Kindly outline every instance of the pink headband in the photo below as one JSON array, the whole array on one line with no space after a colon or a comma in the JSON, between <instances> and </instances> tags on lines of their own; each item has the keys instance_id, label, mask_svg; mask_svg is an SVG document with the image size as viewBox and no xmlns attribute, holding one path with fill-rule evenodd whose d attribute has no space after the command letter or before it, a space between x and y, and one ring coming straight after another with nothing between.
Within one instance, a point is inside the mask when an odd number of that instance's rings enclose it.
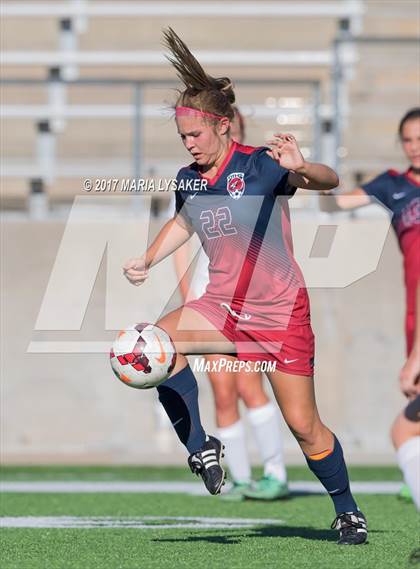
<instances>
[{"instance_id":1,"label":"pink headband","mask_svg":"<svg viewBox=\"0 0 420 569\"><path fill-rule=\"evenodd\" d=\"M197 109L192 108L183 106L177 106L175 109L175 115L178 116L192 116L209 117L215 119L220 120L225 117L220 116L210 113L201 111Z\"/></svg>"}]
</instances>

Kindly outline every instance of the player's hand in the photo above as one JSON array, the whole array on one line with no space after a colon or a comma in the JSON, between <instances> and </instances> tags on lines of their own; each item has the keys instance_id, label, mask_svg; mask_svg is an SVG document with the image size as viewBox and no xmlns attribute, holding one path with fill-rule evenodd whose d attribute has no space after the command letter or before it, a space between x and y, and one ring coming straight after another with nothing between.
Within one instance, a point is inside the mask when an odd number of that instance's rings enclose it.
<instances>
[{"instance_id":1,"label":"player's hand","mask_svg":"<svg viewBox=\"0 0 420 569\"><path fill-rule=\"evenodd\" d=\"M305 165L305 160L300 150L297 142L295 138L292 134L284 134L280 133L274 135L274 139L268 142L268 145L272 148L266 153L281 166L289 170L301 172Z\"/></svg>"},{"instance_id":2,"label":"player's hand","mask_svg":"<svg viewBox=\"0 0 420 569\"><path fill-rule=\"evenodd\" d=\"M400 381L400 387L403 393L410 399L417 396L420 392L420 356L417 352L412 352L408 358L401 371L399 379Z\"/></svg>"},{"instance_id":3,"label":"player's hand","mask_svg":"<svg viewBox=\"0 0 420 569\"><path fill-rule=\"evenodd\" d=\"M138 286L142 284L147 279L148 275L148 268L146 264L145 255L144 256L129 259L123 266L123 272L124 276L128 279L131 284Z\"/></svg>"}]
</instances>

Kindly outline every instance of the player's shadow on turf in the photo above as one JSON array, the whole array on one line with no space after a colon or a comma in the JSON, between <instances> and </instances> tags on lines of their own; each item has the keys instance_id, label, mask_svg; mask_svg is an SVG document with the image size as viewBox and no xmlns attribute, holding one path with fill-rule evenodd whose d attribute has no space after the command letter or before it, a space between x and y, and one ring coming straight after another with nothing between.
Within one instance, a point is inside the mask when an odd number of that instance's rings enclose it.
<instances>
[{"instance_id":1,"label":"player's shadow on turf","mask_svg":"<svg viewBox=\"0 0 420 569\"><path fill-rule=\"evenodd\" d=\"M308 490L291 490L287 496L272 500L278 502L287 502L295 498L302 497L325 496L325 492L320 491ZM247 503L260 503L263 501L256 499L250 498L246 498L245 501Z\"/></svg>"},{"instance_id":2,"label":"player's shadow on turf","mask_svg":"<svg viewBox=\"0 0 420 569\"><path fill-rule=\"evenodd\" d=\"M195 536L191 536L182 538L156 538L151 540L157 542L168 542L172 543L181 542L199 542L204 541L212 543L216 543L224 545L230 545L242 543L238 536L225 536L210 535L206 536L202 535L201 536L193 535Z\"/></svg>"},{"instance_id":3,"label":"player's shadow on turf","mask_svg":"<svg viewBox=\"0 0 420 569\"><path fill-rule=\"evenodd\" d=\"M337 541L337 537L336 533L330 530L302 527L278 526L265 526L254 529L245 534L241 534L240 538L234 535L214 536L216 535L193 535L181 538L158 538L151 540L158 542L193 542L206 541L211 543L230 544L238 544L244 538L267 537L280 537L287 538L298 537L309 540Z\"/></svg>"},{"instance_id":4,"label":"player's shadow on turf","mask_svg":"<svg viewBox=\"0 0 420 569\"><path fill-rule=\"evenodd\" d=\"M298 537L310 540L316 540L337 541L337 534L331 530L303 527L281 526L264 526L251 530L250 534L245 534L245 537L274 537L293 538Z\"/></svg>"}]
</instances>

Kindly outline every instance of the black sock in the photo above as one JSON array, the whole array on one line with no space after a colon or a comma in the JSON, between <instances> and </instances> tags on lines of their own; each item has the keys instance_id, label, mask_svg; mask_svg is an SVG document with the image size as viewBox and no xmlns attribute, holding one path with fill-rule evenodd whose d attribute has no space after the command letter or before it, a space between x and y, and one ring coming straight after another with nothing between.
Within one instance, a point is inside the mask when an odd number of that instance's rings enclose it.
<instances>
[{"instance_id":1,"label":"black sock","mask_svg":"<svg viewBox=\"0 0 420 569\"><path fill-rule=\"evenodd\" d=\"M206 435L201 423L198 402L198 385L194 375L189 365L187 366L158 386L159 399L173 425L180 440L186 447L191 454L201 449L205 443Z\"/></svg>"},{"instance_id":2,"label":"black sock","mask_svg":"<svg viewBox=\"0 0 420 569\"><path fill-rule=\"evenodd\" d=\"M358 510L357 505L350 491L349 480L346 465L344 459L342 448L338 440L334 434L334 447L331 453L321 459L317 460L306 456L306 460L310 469L317 477L330 495L334 503L335 509L337 514L345 512L353 512Z\"/></svg>"}]
</instances>

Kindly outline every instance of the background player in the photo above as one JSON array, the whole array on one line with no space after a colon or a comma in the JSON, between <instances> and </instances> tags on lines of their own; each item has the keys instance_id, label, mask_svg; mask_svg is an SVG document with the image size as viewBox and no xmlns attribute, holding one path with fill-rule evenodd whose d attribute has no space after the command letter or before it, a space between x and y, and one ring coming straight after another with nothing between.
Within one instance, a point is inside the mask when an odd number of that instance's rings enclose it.
<instances>
[{"instance_id":1,"label":"background player","mask_svg":"<svg viewBox=\"0 0 420 569\"><path fill-rule=\"evenodd\" d=\"M288 495L287 477L285 467L281 432L277 410L263 388L263 375L258 371L249 371L229 372L223 371L207 371L215 401L216 422L218 429L218 435L225 447L225 461L228 467L233 484L231 490L222 494L222 499L233 500L241 500L246 497L264 500L274 500ZM187 269L190 262L190 247L188 242L174 252L174 260L184 303L197 298L204 294L208 281L208 257L201 248L191 277ZM246 441L245 426L239 413L239 402L241 398L248 410L247 416L264 466L264 475L260 480L251 483L251 466ZM233 140L243 144L245 137L245 120L235 105L234 116L230 126L230 135ZM208 354L204 358L210 362L218 362L222 356ZM236 361L230 356L224 355L223 357Z\"/></svg>"},{"instance_id":2,"label":"background player","mask_svg":"<svg viewBox=\"0 0 420 569\"><path fill-rule=\"evenodd\" d=\"M205 295L166 315L158 323L173 339L178 351L177 363L171 377L158 387L159 396L181 440L191 453L189 460L191 468L202 476L209 490L217 494L223 482L223 473L218 468L221 452L220 442L206 435L199 418L197 383L184 355L195 353L237 353L240 359L251 361L269 360L276 363L276 371L267 373L284 417L304 453L308 466L324 486L333 500L336 514L332 527L340 531L339 545L355 545L365 543L367 538L366 520L352 496L342 449L336 437L321 421L316 405L313 376L314 356L314 339L310 324L309 301L302 275L292 254L287 197L293 195L297 187L313 190L328 190L338 185L337 175L329 167L305 161L292 135L277 135L270 145L272 149L245 147L231 141L229 130L235 97L230 80L225 78L216 79L208 75L172 29L164 36L172 55L170 59L185 86L176 103L176 123L183 143L195 160L178 173L177 210L175 217L166 224L143 256L129 260L123 267L124 274L133 285L140 285L147 278L149 269L187 241L196 231L210 260L209 271L210 280ZM207 191L201 193L179 189L189 180L198 180L207 179ZM246 185L248 195L258 198L248 203L240 199ZM257 267L256 279L252 278Z\"/></svg>"},{"instance_id":3,"label":"background player","mask_svg":"<svg viewBox=\"0 0 420 569\"><path fill-rule=\"evenodd\" d=\"M388 170L362 186L335 196L336 205L343 210L369 205L374 197L393 214L392 223L403 256L404 278L406 293L406 304L405 327L407 360L400 374L401 389L407 396L414 397L419 388L415 382L420 371L420 349L414 340L416 328L416 314L418 314L418 290L420 279L420 106L408 111L401 119L398 131L404 153L409 163L408 169L403 172ZM411 449L420 444L418 438L411 439L412 433L418 431L419 424L414 423L404 413L399 416L392 429L392 439L398 451L399 462L404 473L405 480L409 480L418 476L418 465L414 468L415 460L405 459L405 448ZM414 411L419 402L409 405L409 410ZM400 447L409 438L411 442L405 447ZM407 471L411 468L415 469L412 474ZM417 459L420 452L418 448Z\"/></svg>"}]
</instances>

